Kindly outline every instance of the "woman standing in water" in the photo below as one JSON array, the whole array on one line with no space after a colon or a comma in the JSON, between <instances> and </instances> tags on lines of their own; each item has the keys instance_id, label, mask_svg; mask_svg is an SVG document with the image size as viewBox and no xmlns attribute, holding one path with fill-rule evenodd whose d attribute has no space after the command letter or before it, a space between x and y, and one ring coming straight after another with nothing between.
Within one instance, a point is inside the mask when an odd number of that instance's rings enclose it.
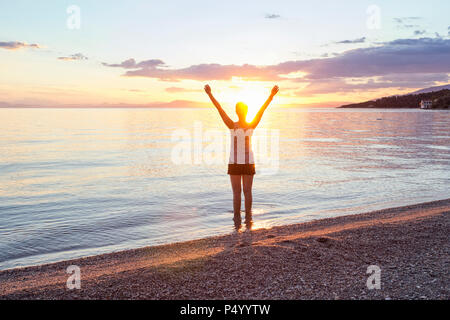
<instances>
[{"instance_id":1,"label":"woman standing in water","mask_svg":"<svg viewBox=\"0 0 450 320\"><path fill-rule=\"evenodd\" d=\"M278 86L274 86L269 97L251 122L246 121L248 109L247 105L242 102L236 103L236 113L238 117L238 121L234 122L230 119L221 106L212 94L209 84L204 86L205 91L218 111L225 125L230 129L231 135L230 155L228 167L228 174L229 174L233 192L233 198L234 220L236 228L239 229L241 222L241 216L240 212L241 204L241 194L243 189L245 200L245 222L248 228L251 228L252 218L252 190L253 176L255 173L255 167L253 153L251 146L251 138L253 131L259 123L265 110L279 90Z\"/></svg>"}]
</instances>

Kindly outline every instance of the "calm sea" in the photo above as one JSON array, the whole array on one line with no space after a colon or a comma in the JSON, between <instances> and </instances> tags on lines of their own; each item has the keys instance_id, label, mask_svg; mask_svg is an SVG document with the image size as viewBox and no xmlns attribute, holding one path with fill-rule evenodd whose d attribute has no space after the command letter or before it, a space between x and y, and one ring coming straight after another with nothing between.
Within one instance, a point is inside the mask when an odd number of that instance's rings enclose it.
<instances>
[{"instance_id":1,"label":"calm sea","mask_svg":"<svg viewBox=\"0 0 450 320\"><path fill-rule=\"evenodd\" d=\"M0 269L39 264L108 252L229 233L233 231L231 189L226 170L226 147L221 161L206 161L209 132L220 130L224 143L228 140L227 133L215 109L0 109ZM258 165L254 183L254 228L262 228L446 198L450 197L450 112L414 110L397 111L375 110L297 109L281 110L274 108L267 112L254 136L269 136L269 145L275 146L270 158L275 161L269 165L275 172L262 174L263 165ZM181 163L176 151L181 145L176 137L184 137L182 146L191 146L192 154L185 153ZM197 135L204 137L201 145L189 140ZM205 160L194 156L199 149Z\"/></svg>"}]
</instances>

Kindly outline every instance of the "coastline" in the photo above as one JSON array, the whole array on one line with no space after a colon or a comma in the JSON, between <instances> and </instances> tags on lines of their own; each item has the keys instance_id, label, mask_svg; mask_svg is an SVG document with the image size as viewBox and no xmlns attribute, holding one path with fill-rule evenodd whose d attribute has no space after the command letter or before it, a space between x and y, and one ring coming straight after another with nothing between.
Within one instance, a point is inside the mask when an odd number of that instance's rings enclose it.
<instances>
[{"instance_id":1,"label":"coastline","mask_svg":"<svg viewBox=\"0 0 450 320\"><path fill-rule=\"evenodd\" d=\"M450 227L450 199L441 200L353 215L322 219L301 223L176 243L135 249L42 265L0 271L0 299L450 299L450 244L448 238ZM81 270L81 289L70 290L66 288L67 275L66 268L71 265L78 265ZM378 265L381 270L381 289L369 290L366 285L369 265Z\"/></svg>"}]
</instances>

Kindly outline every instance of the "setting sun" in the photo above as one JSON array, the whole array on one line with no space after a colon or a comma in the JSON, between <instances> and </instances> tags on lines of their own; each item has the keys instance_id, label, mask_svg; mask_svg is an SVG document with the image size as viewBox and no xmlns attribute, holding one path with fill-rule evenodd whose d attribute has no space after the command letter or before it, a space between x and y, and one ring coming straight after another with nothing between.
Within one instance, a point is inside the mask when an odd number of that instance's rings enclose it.
<instances>
[{"instance_id":1,"label":"setting sun","mask_svg":"<svg viewBox=\"0 0 450 320\"><path fill-rule=\"evenodd\" d=\"M264 103L271 89L270 85L265 84L267 83L247 81L236 78L232 81L234 85L230 86L230 90L226 94L230 96L229 100L233 105L233 109L237 102L241 102L245 103L248 107L248 112L246 120L251 121Z\"/></svg>"},{"instance_id":2,"label":"setting sun","mask_svg":"<svg viewBox=\"0 0 450 320\"><path fill-rule=\"evenodd\" d=\"M266 98L268 90L264 88L260 89L250 88L248 89L246 88L241 89L236 95L236 99L247 104L248 108L247 121L251 121L254 117L259 109L263 104Z\"/></svg>"}]
</instances>

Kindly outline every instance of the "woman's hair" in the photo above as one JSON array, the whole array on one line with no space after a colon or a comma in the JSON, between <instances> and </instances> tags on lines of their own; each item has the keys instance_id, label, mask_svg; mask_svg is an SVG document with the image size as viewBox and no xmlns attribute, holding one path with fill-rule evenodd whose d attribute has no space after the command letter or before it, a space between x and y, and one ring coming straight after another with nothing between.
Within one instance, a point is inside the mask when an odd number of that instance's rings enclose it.
<instances>
[{"instance_id":1,"label":"woman's hair","mask_svg":"<svg viewBox=\"0 0 450 320\"><path fill-rule=\"evenodd\" d=\"M246 116L248 111L248 107L245 103L241 102L238 102L236 105L236 112L239 118L244 118L244 120Z\"/></svg>"}]
</instances>

